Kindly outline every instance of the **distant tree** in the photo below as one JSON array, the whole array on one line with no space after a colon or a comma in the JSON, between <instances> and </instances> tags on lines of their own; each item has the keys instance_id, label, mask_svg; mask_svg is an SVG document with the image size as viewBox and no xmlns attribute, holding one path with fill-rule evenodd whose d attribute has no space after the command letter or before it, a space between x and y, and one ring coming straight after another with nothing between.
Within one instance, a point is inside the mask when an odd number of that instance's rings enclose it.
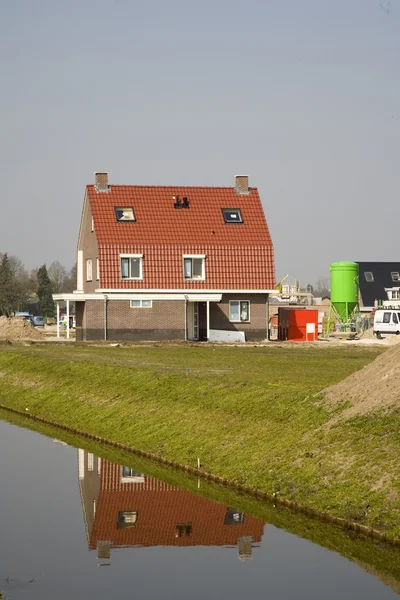
<instances>
[{"instance_id":1,"label":"distant tree","mask_svg":"<svg viewBox=\"0 0 400 600\"><path fill-rule=\"evenodd\" d=\"M3 315L10 316L12 312L18 309L19 293L16 284L16 279L11 266L7 253L2 254L0 269L0 313Z\"/></svg>"},{"instance_id":2,"label":"distant tree","mask_svg":"<svg viewBox=\"0 0 400 600\"><path fill-rule=\"evenodd\" d=\"M44 265L39 268L37 277L38 279L38 289L37 294L39 298L39 313L45 317L53 317L55 312L55 308L54 303L52 296L52 287L51 282L49 278L47 270L46 265Z\"/></svg>"},{"instance_id":3,"label":"distant tree","mask_svg":"<svg viewBox=\"0 0 400 600\"><path fill-rule=\"evenodd\" d=\"M64 282L67 276L67 270L60 262L56 261L49 266L47 272L52 285L53 292L56 293L63 291Z\"/></svg>"},{"instance_id":4,"label":"distant tree","mask_svg":"<svg viewBox=\"0 0 400 600\"><path fill-rule=\"evenodd\" d=\"M323 276L320 276L317 281L314 287L314 295L317 296L326 297L330 297L330 279Z\"/></svg>"},{"instance_id":5,"label":"distant tree","mask_svg":"<svg viewBox=\"0 0 400 600\"><path fill-rule=\"evenodd\" d=\"M77 289L77 267L76 263L75 263L65 278L63 284L61 292L70 293Z\"/></svg>"}]
</instances>

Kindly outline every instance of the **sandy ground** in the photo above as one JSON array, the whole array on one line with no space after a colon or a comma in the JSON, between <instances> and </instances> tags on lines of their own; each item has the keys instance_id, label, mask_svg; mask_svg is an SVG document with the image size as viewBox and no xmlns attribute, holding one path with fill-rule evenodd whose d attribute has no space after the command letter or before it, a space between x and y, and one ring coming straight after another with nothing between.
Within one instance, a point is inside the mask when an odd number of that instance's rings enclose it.
<instances>
[{"instance_id":1,"label":"sandy ground","mask_svg":"<svg viewBox=\"0 0 400 600\"><path fill-rule=\"evenodd\" d=\"M367 335L362 339L353 343L365 343L369 340L373 343L388 347L388 350L379 356L372 362L359 371L354 373L339 383L324 390L326 402L333 404L350 401L352 405L341 414L341 419L375 412L380 409L386 409L394 407L400 407L400 336L393 335L381 340L372 339Z\"/></svg>"},{"instance_id":2,"label":"sandy ground","mask_svg":"<svg viewBox=\"0 0 400 600\"><path fill-rule=\"evenodd\" d=\"M44 335L39 329L34 327L22 317L7 318L6 316L0 316L0 339L19 340L29 339L32 340L39 340L44 339Z\"/></svg>"}]
</instances>

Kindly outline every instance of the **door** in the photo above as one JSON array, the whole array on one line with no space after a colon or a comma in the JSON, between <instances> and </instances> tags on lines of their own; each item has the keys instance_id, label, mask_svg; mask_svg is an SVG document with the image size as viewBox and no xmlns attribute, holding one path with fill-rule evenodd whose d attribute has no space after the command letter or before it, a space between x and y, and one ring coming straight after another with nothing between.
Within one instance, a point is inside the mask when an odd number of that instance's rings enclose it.
<instances>
[{"instance_id":1,"label":"door","mask_svg":"<svg viewBox=\"0 0 400 600\"><path fill-rule=\"evenodd\" d=\"M199 309L198 302L188 302L187 307L187 319L188 335L188 339L193 340L199 340Z\"/></svg>"}]
</instances>

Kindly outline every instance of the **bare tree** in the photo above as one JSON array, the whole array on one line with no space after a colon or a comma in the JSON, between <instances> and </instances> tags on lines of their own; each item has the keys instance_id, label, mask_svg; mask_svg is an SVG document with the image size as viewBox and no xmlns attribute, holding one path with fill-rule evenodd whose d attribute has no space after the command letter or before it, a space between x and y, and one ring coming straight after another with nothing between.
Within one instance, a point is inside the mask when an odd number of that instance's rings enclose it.
<instances>
[{"instance_id":1,"label":"bare tree","mask_svg":"<svg viewBox=\"0 0 400 600\"><path fill-rule=\"evenodd\" d=\"M65 267L58 261L54 261L47 269L47 273L51 283L52 287L54 293L58 293L62 291L63 285L65 280L67 276L67 271Z\"/></svg>"}]
</instances>

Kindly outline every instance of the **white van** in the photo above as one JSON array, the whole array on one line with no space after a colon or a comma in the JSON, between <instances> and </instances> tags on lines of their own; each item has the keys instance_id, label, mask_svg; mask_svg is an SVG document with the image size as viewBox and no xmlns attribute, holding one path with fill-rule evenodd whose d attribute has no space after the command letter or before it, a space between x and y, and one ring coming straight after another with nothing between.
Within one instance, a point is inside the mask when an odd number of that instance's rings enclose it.
<instances>
[{"instance_id":1,"label":"white van","mask_svg":"<svg viewBox=\"0 0 400 600\"><path fill-rule=\"evenodd\" d=\"M400 335L400 308L396 310L394 309L384 309L375 311L373 331L375 336L380 339L382 335L395 334Z\"/></svg>"}]
</instances>

